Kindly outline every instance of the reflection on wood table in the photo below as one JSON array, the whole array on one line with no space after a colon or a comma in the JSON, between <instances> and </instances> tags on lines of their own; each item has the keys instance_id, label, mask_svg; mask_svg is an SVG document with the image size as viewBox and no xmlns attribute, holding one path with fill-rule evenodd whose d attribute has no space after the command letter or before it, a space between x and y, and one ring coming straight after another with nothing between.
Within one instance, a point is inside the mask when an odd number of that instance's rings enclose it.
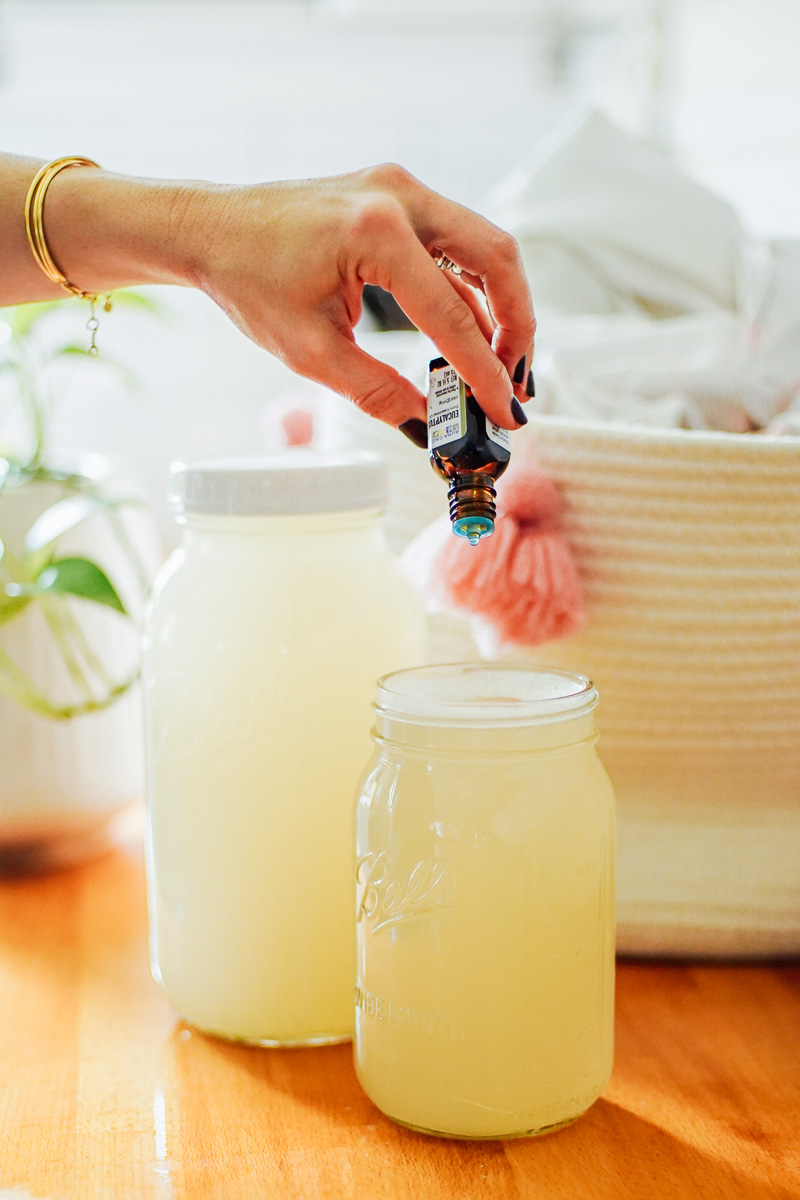
<instances>
[{"instance_id":1,"label":"reflection on wood table","mask_svg":"<svg viewBox=\"0 0 800 1200\"><path fill-rule=\"evenodd\" d=\"M782 1200L800 1197L800 966L696 966L622 963L618 975L616 1066L604 1095L580 1122L549 1137L497 1143L459 1142L426 1138L391 1124L366 1099L354 1077L349 1046L287 1051L251 1049L204 1037L183 1026L148 975L142 865L138 854L119 851L89 866L36 880L4 881L0 892L0 1189L18 1186L44 1200L216 1200L352 1198L375 1200L449 1200L540 1198Z\"/></svg>"}]
</instances>

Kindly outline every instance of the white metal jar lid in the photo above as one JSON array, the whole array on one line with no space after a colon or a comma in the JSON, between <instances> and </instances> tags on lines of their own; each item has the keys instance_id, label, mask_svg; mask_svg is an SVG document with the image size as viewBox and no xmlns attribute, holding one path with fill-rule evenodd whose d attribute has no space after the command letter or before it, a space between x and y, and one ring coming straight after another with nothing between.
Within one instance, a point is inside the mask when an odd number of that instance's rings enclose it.
<instances>
[{"instance_id":1,"label":"white metal jar lid","mask_svg":"<svg viewBox=\"0 0 800 1200\"><path fill-rule=\"evenodd\" d=\"M501 727L549 724L588 715L597 704L597 693L591 681L585 676L550 668L527 668L501 664L459 663L428 666L399 671L385 676L378 681L373 708L379 716L419 725L482 727Z\"/></svg>"},{"instance_id":2,"label":"white metal jar lid","mask_svg":"<svg viewBox=\"0 0 800 1200\"><path fill-rule=\"evenodd\" d=\"M170 503L179 512L214 515L255 516L308 514L385 508L387 497L386 464L376 455L358 452L330 455L304 450L291 450L279 455L219 459L173 464L171 471Z\"/></svg>"}]
</instances>

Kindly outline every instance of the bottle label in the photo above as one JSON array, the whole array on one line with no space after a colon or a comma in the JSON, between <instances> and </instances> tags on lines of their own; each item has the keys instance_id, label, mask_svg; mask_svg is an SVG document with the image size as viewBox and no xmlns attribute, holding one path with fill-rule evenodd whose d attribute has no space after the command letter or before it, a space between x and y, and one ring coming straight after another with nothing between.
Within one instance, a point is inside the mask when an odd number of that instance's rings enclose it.
<instances>
[{"instance_id":1,"label":"bottle label","mask_svg":"<svg viewBox=\"0 0 800 1200\"><path fill-rule=\"evenodd\" d=\"M487 419L487 438L505 449L510 449L510 435L509 431L498 426Z\"/></svg>"},{"instance_id":2,"label":"bottle label","mask_svg":"<svg viewBox=\"0 0 800 1200\"><path fill-rule=\"evenodd\" d=\"M466 385L454 368L448 365L430 370L428 398L428 437L429 451L460 439L467 433L466 407ZM485 418L487 438L507 451L510 447L510 437L509 432Z\"/></svg>"},{"instance_id":3,"label":"bottle label","mask_svg":"<svg viewBox=\"0 0 800 1200\"><path fill-rule=\"evenodd\" d=\"M442 445L459 440L465 435L467 430L466 411L466 389L456 370L449 365L430 370L428 397L428 433L429 449L433 450Z\"/></svg>"}]
</instances>

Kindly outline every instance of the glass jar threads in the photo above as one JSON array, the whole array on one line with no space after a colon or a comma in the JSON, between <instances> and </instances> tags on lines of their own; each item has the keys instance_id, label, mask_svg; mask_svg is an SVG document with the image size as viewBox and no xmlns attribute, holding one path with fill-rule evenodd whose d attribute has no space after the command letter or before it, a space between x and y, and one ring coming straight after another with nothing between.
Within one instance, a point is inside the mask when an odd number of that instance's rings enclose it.
<instances>
[{"instance_id":1,"label":"glass jar threads","mask_svg":"<svg viewBox=\"0 0 800 1200\"><path fill-rule=\"evenodd\" d=\"M614 806L611 786L595 751L595 690L587 678L558 671L462 664L401 671L380 680L375 703L375 753L362 781L356 816L357 903L356 1067L367 1094L390 1118L424 1132L467 1138L521 1136L546 1132L571 1122L591 1105L607 1081L612 1064L614 963Z\"/></svg>"}]
</instances>

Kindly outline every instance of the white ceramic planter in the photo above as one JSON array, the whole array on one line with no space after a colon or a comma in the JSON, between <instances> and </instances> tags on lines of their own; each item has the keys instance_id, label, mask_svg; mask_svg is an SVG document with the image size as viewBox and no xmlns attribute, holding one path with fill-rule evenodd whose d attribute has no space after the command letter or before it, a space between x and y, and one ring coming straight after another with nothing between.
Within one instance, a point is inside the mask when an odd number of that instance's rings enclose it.
<instances>
[{"instance_id":1,"label":"white ceramic planter","mask_svg":"<svg viewBox=\"0 0 800 1200\"><path fill-rule=\"evenodd\" d=\"M64 721L41 717L0 694L0 865L19 869L72 860L95 851L104 842L112 818L142 795L143 779L139 687L133 687L108 709ZM34 606L0 630L0 645L49 694L64 702L80 699L42 617ZM69 603L89 642L115 681L130 673L138 658L138 626L95 604L77 600ZM59 542L59 555L83 554L102 565L133 615L140 616L141 600L133 567L116 542L103 516L89 519ZM6 488L0 494L0 533L11 549L18 551L31 522L62 494L53 484ZM150 577L157 568L161 554L152 518L145 508L122 510L126 529ZM123 496L140 495L135 479L102 459L90 455L66 466L89 477L107 494Z\"/></svg>"},{"instance_id":2,"label":"white ceramic planter","mask_svg":"<svg viewBox=\"0 0 800 1200\"><path fill-rule=\"evenodd\" d=\"M588 621L581 635L522 656L591 674L600 692L601 754L612 775L619 801L618 935L621 951L662 954L767 955L800 951L800 439L597 425L532 415L529 429L537 460L558 484L564 503L564 531L576 554L585 589Z\"/></svg>"}]
</instances>

